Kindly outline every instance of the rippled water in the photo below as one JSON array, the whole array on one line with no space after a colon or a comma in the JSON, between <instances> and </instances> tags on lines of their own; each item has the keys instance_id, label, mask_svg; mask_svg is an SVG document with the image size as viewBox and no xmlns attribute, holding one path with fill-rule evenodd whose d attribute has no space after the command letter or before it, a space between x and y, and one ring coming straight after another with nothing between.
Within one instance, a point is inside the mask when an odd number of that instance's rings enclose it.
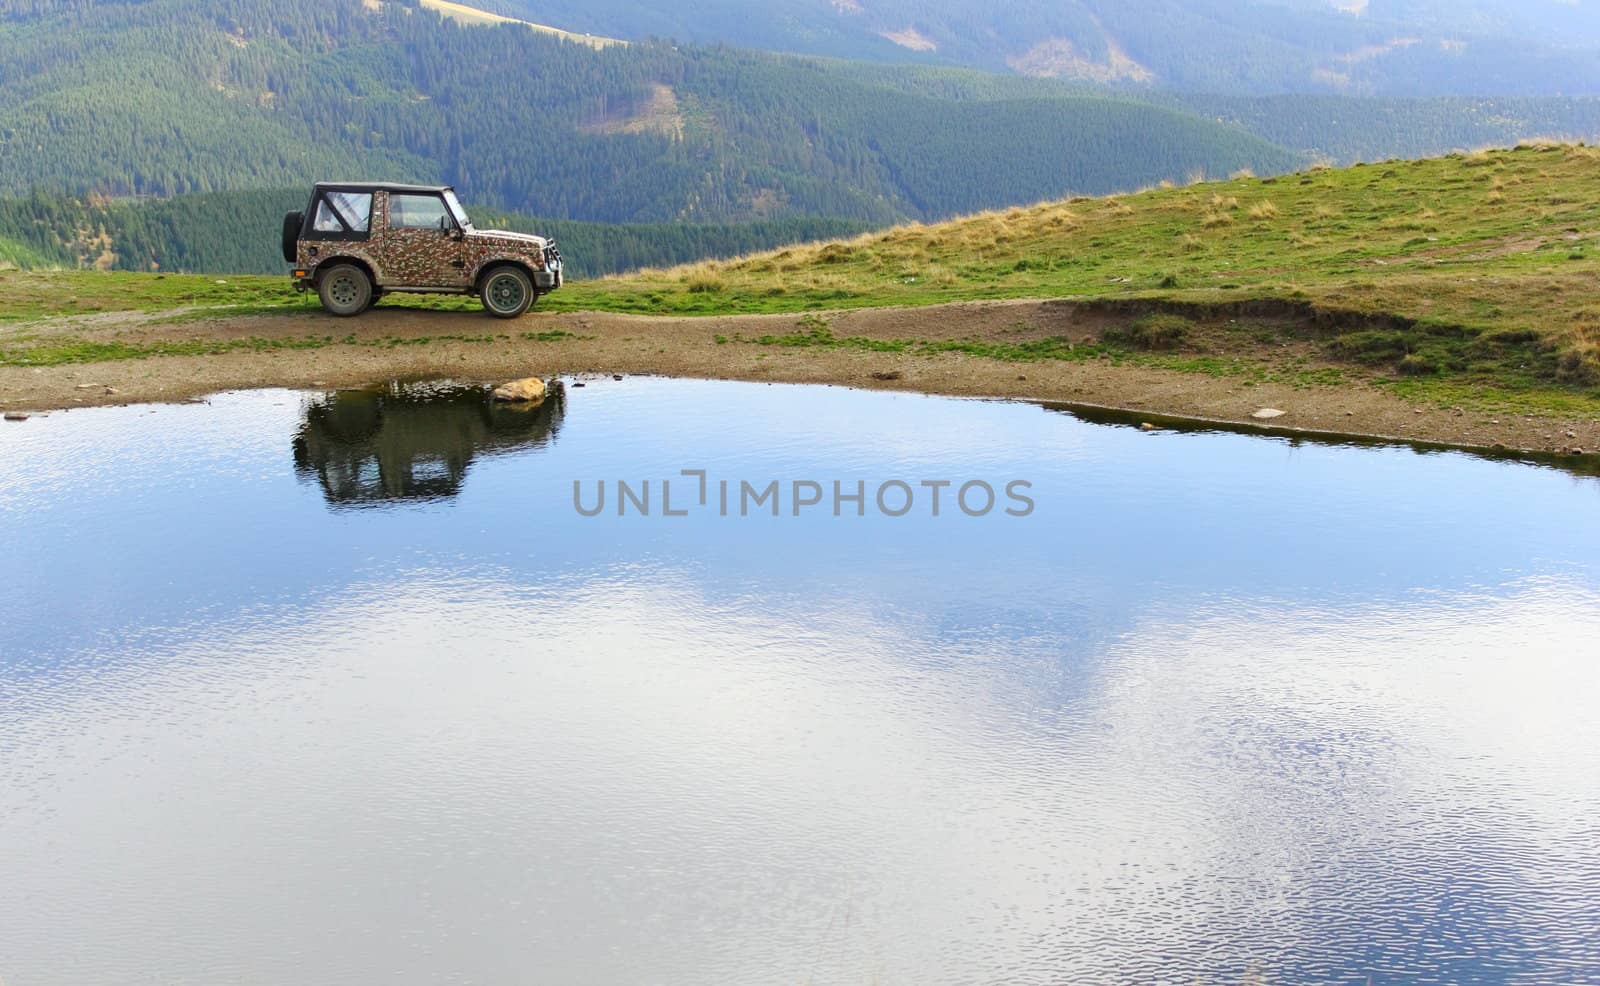
<instances>
[{"instance_id":1,"label":"rippled water","mask_svg":"<svg viewBox=\"0 0 1600 986\"><path fill-rule=\"evenodd\" d=\"M527 983L1600 982L1600 484L1549 468L1390 448L1332 447L1226 434L1144 434L1037 407L810 388L629 379L596 381L531 414L492 410L462 392L225 394L206 406L83 410L0 427L0 980L8 986L63 983ZM579 517L572 482L660 479L696 467L732 481L1029 480L1033 515L772 516Z\"/></svg>"}]
</instances>

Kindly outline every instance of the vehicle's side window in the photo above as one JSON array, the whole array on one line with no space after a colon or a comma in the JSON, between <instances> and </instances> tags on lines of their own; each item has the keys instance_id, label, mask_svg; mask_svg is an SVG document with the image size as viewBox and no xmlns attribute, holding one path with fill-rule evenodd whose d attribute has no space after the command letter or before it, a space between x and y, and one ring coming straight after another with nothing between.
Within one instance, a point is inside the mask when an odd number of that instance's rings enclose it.
<instances>
[{"instance_id":1,"label":"vehicle's side window","mask_svg":"<svg viewBox=\"0 0 1600 986\"><path fill-rule=\"evenodd\" d=\"M327 192L319 200L313 220L313 230L319 233L365 235L369 229L373 195L369 193L343 192Z\"/></svg>"},{"instance_id":2,"label":"vehicle's side window","mask_svg":"<svg viewBox=\"0 0 1600 986\"><path fill-rule=\"evenodd\" d=\"M389 227L393 229L441 229L441 223L448 214L443 199L436 195L391 193L389 197Z\"/></svg>"},{"instance_id":3,"label":"vehicle's side window","mask_svg":"<svg viewBox=\"0 0 1600 986\"><path fill-rule=\"evenodd\" d=\"M344 230L343 225L338 221L325 198L319 201L314 220L314 230L321 233L338 233Z\"/></svg>"}]
</instances>

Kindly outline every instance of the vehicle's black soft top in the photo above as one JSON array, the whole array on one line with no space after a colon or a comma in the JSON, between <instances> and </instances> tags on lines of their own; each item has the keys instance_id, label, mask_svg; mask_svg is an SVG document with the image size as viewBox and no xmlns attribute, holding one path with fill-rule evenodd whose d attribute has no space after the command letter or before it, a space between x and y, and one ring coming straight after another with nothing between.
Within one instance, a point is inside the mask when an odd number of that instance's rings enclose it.
<instances>
[{"instance_id":1,"label":"vehicle's black soft top","mask_svg":"<svg viewBox=\"0 0 1600 986\"><path fill-rule=\"evenodd\" d=\"M389 182L357 181L326 181L316 183L315 188L320 191L326 190L345 191L375 191L380 190L401 193L441 193L452 190L452 186L444 185L418 185Z\"/></svg>"}]
</instances>

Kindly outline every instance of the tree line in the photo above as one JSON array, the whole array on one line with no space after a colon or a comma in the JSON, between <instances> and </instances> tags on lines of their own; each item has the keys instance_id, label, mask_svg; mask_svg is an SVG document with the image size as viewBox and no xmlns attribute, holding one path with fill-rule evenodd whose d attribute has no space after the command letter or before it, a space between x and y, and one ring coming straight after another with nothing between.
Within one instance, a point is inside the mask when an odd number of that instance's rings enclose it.
<instances>
[{"instance_id":1,"label":"tree line","mask_svg":"<svg viewBox=\"0 0 1600 986\"><path fill-rule=\"evenodd\" d=\"M116 270L215 273L281 273L287 269L279 252L280 221L286 212L304 208L310 191L285 189L245 192L204 193L167 199L119 199L72 197L40 191L24 196L0 199L0 261L19 267L82 267L100 264ZM869 229L860 221L799 217L742 223L598 224L476 209L467 206L479 228L502 228L554 237L563 251L571 277L587 277L751 253L793 243L854 236Z\"/></svg>"}]
</instances>

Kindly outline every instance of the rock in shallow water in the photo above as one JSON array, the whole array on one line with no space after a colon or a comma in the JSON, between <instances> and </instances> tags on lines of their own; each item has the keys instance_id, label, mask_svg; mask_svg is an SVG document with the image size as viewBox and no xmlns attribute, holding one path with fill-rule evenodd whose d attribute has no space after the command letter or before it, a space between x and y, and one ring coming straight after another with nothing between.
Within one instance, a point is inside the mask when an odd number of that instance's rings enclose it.
<instances>
[{"instance_id":1,"label":"rock in shallow water","mask_svg":"<svg viewBox=\"0 0 1600 986\"><path fill-rule=\"evenodd\" d=\"M4 420L8 421L19 422L28 420L30 415L24 412L16 411L13 411L4 413Z\"/></svg>"},{"instance_id":2,"label":"rock in shallow water","mask_svg":"<svg viewBox=\"0 0 1600 986\"><path fill-rule=\"evenodd\" d=\"M546 387L542 379L535 376L512 381L495 388L492 394L494 400L502 402L536 402L545 399Z\"/></svg>"}]
</instances>

